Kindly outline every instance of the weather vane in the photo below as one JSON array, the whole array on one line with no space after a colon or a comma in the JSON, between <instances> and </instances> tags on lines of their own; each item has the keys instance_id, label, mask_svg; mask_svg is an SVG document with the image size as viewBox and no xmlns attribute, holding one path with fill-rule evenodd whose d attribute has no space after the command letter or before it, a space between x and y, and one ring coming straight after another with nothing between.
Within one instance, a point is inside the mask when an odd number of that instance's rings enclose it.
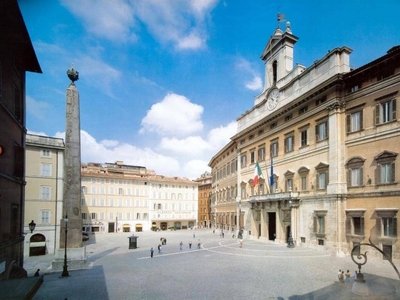
<instances>
[{"instance_id":1,"label":"weather vane","mask_svg":"<svg viewBox=\"0 0 400 300\"><path fill-rule=\"evenodd\" d=\"M79 72L74 69L74 64L72 61L72 65L71 68L67 70L67 73L68 77L71 81L71 85L76 85L73 83L79 79Z\"/></svg>"}]
</instances>

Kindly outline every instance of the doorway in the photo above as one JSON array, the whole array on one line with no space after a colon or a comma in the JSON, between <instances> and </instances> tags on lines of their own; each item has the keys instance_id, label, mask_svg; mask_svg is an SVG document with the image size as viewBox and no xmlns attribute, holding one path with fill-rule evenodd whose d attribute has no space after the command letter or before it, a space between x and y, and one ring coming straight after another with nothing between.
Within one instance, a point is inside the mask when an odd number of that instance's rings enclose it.
<instances>
[{"instance_id":1,"label":"doorway","mask_svg":"<svg viewBox=\"0 0 400 300\"><path fill-rule=\"evenodd\" d=\"M268 212L268 239L271 240L275 240L276 236L276 213L274 212Z\"/></svg>"},{"instance_id":2,"label":"doorway","mask_svg":"<svg viewBox=\"0 0 400 300\"><path fill-rule=\"evenodd\" d=\"M114 222L110 222L109 224L108 222L108 232L110 233L114 233L115 229L115 224Z\"/></svg>"},{"instance_id":3,"label":"doorway","mask_svg":"<svg viewBox=\"0 0 400 300\"><path fill-rule=\"evenodd\" d=\"M261 224L262 223L258 224L258 238L260 238L262 234L261 233Z\"/></svg>"}]
</instances>

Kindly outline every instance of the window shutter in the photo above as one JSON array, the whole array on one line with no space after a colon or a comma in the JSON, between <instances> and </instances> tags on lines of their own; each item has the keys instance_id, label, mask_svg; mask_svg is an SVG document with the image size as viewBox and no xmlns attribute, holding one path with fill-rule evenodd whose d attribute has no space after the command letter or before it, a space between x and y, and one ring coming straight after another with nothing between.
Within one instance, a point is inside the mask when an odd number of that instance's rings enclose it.
<instances>
[{"instance_id":1,"label":"window shutter","mask_svg":"<svg viewBox=\"0 0 400 300\"><path fill-rule=\"evenodd\" d=\"M363 167L360 167L360 186L361 186L365 185L363 183Z\"/></svg>"},{"instance_id":2,"label":"window shutter","mask_svg":"<svg viewBox=\"0 0 400 300\"><path fill-rule=\"evenodd\" d=\"M391 181L392 183L396 182L395 173L396 175L395 170L395 164L393 161L391 164L391 173L392 171L391 177Z\"/></svg>"},{"instance_id":3,"label":"window shutter","mask_svg":"<svg viewBox=\"0 0 400 300\"><path fill-rule=\"evenodd\" d=\"M315 215L314 217L314 221L313 228L314 233L317 233L318 231L318 219Z\"/></svg>"},{"instance_id":4,"label":"window shutter","mask_svg":"<svg viewBox=\"0 0 400 300\"><path fill-rule=\"evenodd\" d=\"M364 219L362 216L360 219L360 234L363 235L364 235Z\"/></svg>"},{"instance_id":5,"label":"window shutter","mask_svg":"<svg viewBox=\"0 0 400 300\"><path fill-rule=\"evenodd\" d=\"M376 173L375 176L375 182L376 184L380 184L381 182L381 166L382 165L378 164L376 169L375 172Z\"/></svg>"},{"instance_id":6,"label":"window shutter","mask_svg":"<svg viewBox=\"0 0 400 300\"><path fill-rule=\"evenodd\" d=\"M363 112L361 109L360 114L360 130L363 130Z\"/></svg>"},{"instance_id":7,"label":"window shutter","mask_svg":"<svg viewBox=\"0 0 400 300\"><path fill-rule=\"evenodd\" d=\"M328 138L329 138L329 132L328 125L328 121L324 124L326 124L325 129L325 137Z\"/></svg>"},{"instance_id":8,"label":"window shutter","mask_svg":"<svg viewBox=\"0 0 400 300\"><path fill-rule=\"evenodd\" d=\"M351 126L350 128L351 122L351 114L347 114L346 117L346 131L347 133L351 132Z\"/></svg>"},{"instance_id":9,"label":"window shutter","mask_svg":"<svg viewBox=\"0 0 400 300\"><path fill-rule=\"evenodd\" d=\"M352 234L351 229L351 224L352 218L348 217L347 219L346 217L346 235L350 235Z\"/></svg>"},{"instance_id":10,"label":"window shutter","mask_svg":"<svg viewBox=\"0 0 400 300\"><path fill-rule=\"evenodd\" d=\"M279 150L279 144L280 143L276 142L276 156L278 156Z\"/></svg>"},{"instance_id":11,"label":"window shutter","mask_svg":"<svg viewBox=\"0 0 400 300\"><path fill-rule=\"evenodd\" d=\"M315 131L316 141L319 141L319 139L318 128L319 128L318 123L315 127Z\"/></svg>"},{"instance_id":12,"label":"window shutter","mask_svg":"<svg viewBox=\"0 0 400 300\"><path fill-rule=\"evenodd\" d=\"M328 170L324 173L326 174L325 179L326 177L325 187L324 188L326 189L329 183L329 171Z\"/></svg>"},{"instance_id":13,"label":"window shutter","mask_svg":"<svg viewBox=\"0 0 400 300\"><path fill-rule=\"evenodd\" d=\"M285 152L288 152L288 148L287 143L288 145L287 140L287 138L285 138L284 141Z\"/></svg>"},{"instance_id":14,"label":"window shutter","mask_svg":"<svg viewBox=\"0 0 400 300\"><path fill-rule=\"evenodd\" d=\"M396 99L393 99L392 102L392 120L396 120Z\"/></svg>"},{"instance_id":15,"label":"window shutter","mask_svg":"<svg viewBox=\"0 0 400 300\"><path fill-rule=\"evenodd\" d=\"M393 218L393 233L394 237L397 237L397 218Z\"/></svg>"},{"instance_id":16,"label":"window shutter","mask_svg":"<svg viewBox=\"0 0 400 300\"><path fill-rule=\"evenodd\" d=\"M316 176L316 189L317 189L321 188L319 186L319 172Z\"/></svg>"},{"instance_id":17,"label":"window shutter","mask_svg":"<svg viewBox=\"0 0 400 300\"><path fill-rule=\"evenodd\" d=\"M377 105L376 103L375 110L375 125L378 125L379 124L380 116L380 103L378 103Z\"/></svg>"},{"instance_id":18,"label":"window shutter","mask_svg":"<svg viewBox=\"0 0 400 300\"><path fill-rule=\"evenodd\" d=\"M347 172L347 186L350 187L352 183L351 182L351 171L353 171L349 168Z\"/></svg>"},{"instance_id":19,"label":"window shutter","mask_svg":"<svg viewBox=\"0 0 400 300\"><path fill-rule=\"evenodd\" d=\"M379 218L376 218L376 233L377 237L381 237L381 218L377 217Z\"/></svg>"}]
</instances>

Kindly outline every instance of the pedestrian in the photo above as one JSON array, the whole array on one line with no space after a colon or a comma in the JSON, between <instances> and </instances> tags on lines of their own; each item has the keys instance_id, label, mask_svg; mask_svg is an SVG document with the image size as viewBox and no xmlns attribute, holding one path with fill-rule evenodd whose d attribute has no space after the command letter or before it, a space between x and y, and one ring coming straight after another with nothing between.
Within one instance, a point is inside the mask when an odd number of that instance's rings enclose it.
<instances>
[{"instance_id":1,"label":"pedestrian","mask_svg":"<svg viewBox=\"0 0 400 300\"><path fill-rule=\"evenodd\" d=\"M239 247L242 248L243 242L243 240L240 240L239 243Z\"/></svg>"},{"instance_id":2,"label":"pedestrian","mask_svg":"<svg viewBox=\"0 0 400 300\"><path fill-rule=\"evenodd\" d=\"M340 279L340 276L342 272L341 269L339 269L338 274L338 279Z\"/></svg>"},{"instance_id":3,"label":"pedestrian","mask_svg":"<svg viewBox=\"0 0 400 300\"><path fill-rule=\"evenodd\" d=\"M199 238L198 243L198 249L202 248L201 247L201 243Z\"/></svg>"},{"instance_id":4,"label":"pedestrian","mask_svg":"<svg viewBox=\"0 0 400 300\"><path fill-rule=\"evenodd\" d=\"M344 271L341 271L340 275L339 276L339 281L340 283L344 283Z\"/></svg>"},{"instance_id":5,"label":"pedestrian","mask_svg":"<svg viewBox=\"0 0 400 300\"><path fill-rule=\"evenodd\" d=\"M192 246L192 242L190 240L189 244L189 248L190 250Z\"/></svg>"},{"instance_id":6,"label":"pedestrian","mask_svg":"<svg viewBox=\"0 0 400 300\"><path fill-rule=\"evenodd\" d=\"M224 238L224 232L222 232L222 238Z\"/></svg>"},{"instance_id":7,"label":"pedestrian","mask_svg":"<svg viewBox=\"0 0 400 300\"><path fill-rule=\"evenodd\" d=\"M160 255L161 251L161 244L159 244L158 247L158 252Z\"/></svg>"},{"instance_id":8,"label":"pedestrian","mask_svg":"<svg viewBox=\"0 0 400 300\"><path fill-rule=\"evenodd\" d=\"M164 245L168 244L167 243L167 239L165 237L164 239Z\"/></svg>"},{"instance_id":9,"label":"pedestrian","mask_svg":"<svg viewBox=\"0 0 400 300\"><path fill-rule=\"evenodd\" d=\"M180 245L180 250L182 250L183 242L181 240Z\"/></svg>"},{"instance_id":10,"label":"pedestrian","mask_svg":"<svg viewBox=\"0 0 400 300\"><path fill-rule=\"evenodd\" d=\"M345 274L345 283L350 283L350 277L351 275L348 269L347 272Z\"/></svg>"},{"instance_id":11,"label":"pedestrian","mask_svg":"<svg viewBox=\"0 0 400 300\"><path fill-rule=\"evenodd\" d=\"M39 273L40 269L37 269L37 270L34 275L35 276L40 276Z\"/></svg>"},{"instance_id":12,"label":"pedestrian","mask_svg":"<svg viewBox=\"0 0 400 300\"><path fill-rule=\"evenodd\" d=\"M356 282L357 278L357 272L355 269L353 276L353 277Z\"/></svg>"},{"instance_id":13,"label":"pedestrian","mask_svg":"<svg viewBox=\"0 0 400 300\"><path fill-rule=\"evenodd\" d=\"M195 233L193 233L193 238L195 238Z\"/></svg>"},{"instance_id":14,"label":"pedestrian","mask_svg":"<svg viewBox=\"0 0 400 300\"><path fill-rule=\"evenodd\" d=\"M151 258L153 258L154 249L152 247L150 250Z\"/></svg>"}]
</instances>

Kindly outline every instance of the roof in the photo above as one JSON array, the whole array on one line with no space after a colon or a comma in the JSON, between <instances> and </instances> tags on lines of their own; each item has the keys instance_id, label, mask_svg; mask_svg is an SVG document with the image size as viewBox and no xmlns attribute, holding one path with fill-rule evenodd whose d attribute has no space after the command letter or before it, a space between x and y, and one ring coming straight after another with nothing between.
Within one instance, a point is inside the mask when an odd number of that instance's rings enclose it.
<instances>
[{"instance_id":1,"label":"roof","mask_svg":"<svg viewBox=\"0 0 400 300\"><path fill-rule=\"evenodd\" d=\"M18 62L21 68L26 71L42 73L42 71L37 58L28 32L20 10L16 0L2 0L0 3L0 55L4 55L13 56L14 60Z\"/></svg>"}]
</instances>

